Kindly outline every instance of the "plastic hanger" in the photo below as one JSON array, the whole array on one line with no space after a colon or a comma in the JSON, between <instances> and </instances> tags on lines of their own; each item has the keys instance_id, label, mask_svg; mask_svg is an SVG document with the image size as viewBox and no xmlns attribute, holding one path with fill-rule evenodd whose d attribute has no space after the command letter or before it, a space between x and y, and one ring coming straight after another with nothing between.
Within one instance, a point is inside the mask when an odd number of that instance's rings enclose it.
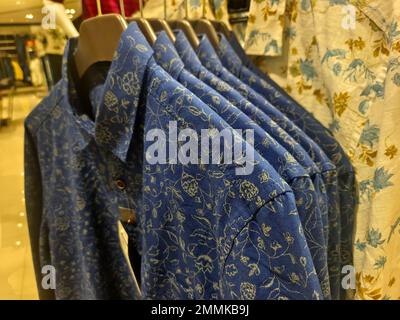
<instances>
[{"instance_id":1,"label":"plastic hanger","mask_svg":"<svg viewBox=\"0 0 400 320\"><path fill-rule=\"evenodd\" d=\"M198 39L197 35L189 21L185 20L167 20L168 24L170 25L172 29L178 29L184 32L185 35L191 45L193 49L197 49L200 43L199 39Z\"/></svg>"},{"instance_id":2,"label":"plastic hanger","mask_svg":"<svg viewBox=\"0 0 400 320\"><path fill-rule=\"evenodd\" d=\"M136 22L138 25L141 31L151 46L152 44L153 46L156 40L156 35L152 27L149 22L145 19L143 17L143 0L139 0L140 14L140 18L136 18L130 17L132 18L128 18L125 20L129 23L132 22Z\"/></svg>"},{"instance_id":3,"label":"plastic hanger","mask_svg":"<svg viewBox=\"0 0 400 320\"><path fill-rule=\"evenodd\" d=\"M176 39L174 34L171 28L167 22L166 19L167 14L166 11L167 11L166 0L164 0L164 19L152 18L147 19L155 32L164 31L165 31L172 42L175 42Z\"/></svg>"},{"instance_id":4,"label":"plastic hanger","mask_svg":"<svg viewBox=\"0 0 400 320\"><path fill-rule=\"evenodd\" d=\"M228 40L230 36L230 31L226 24L224 22L220 21L210 21L217 33L222 33Z\"/></svg>"},{"instance_id":5,"label":"plastic hanger","mask_svg":"<svg viewBox=\"0 0 400 320\"><path fill-rule=\"evenodd\" d=\"M82 22L79 31L79 38L76 52L74 57L79 78L82 77L85 72L89 67L97 62L106 61L112 61L114 54L117 49L121 34L127 29L127 24L121 15L115 14L110 14L102 15L100 0L97 0L97 5L99 16L88 19Z\"/></svg>"},{"instance_id":6,"label":"plastic hanger","mask_svg":"<svg viewBox=\"0 0 400 320\"><path fill-rule=\"evenodd\" d=\"M219 46L219 38L217 33L215 29L209 20L205 19L201 19L197 20L189 20L190 23L197 34L205 34L211 43L216 50Z\"/></svg>"},{"instance_id":7,"label":"plastic hanger","mask_svg":"<svg viewBox=\"0 0 400 320\"><path fill-rule=\"evenodd\" d=\"M147 19L150 24L152 28L155 32L165 31L168 36L172 42L175 42L176 38L169 24L165 20L156 18L150 18L148 19Z\"/></svg>"},{"instance_id":8,"label":"plastic hanger","mask_svg":"<svg viewBox=\"0 0 400 320\"><path fill-rule=\"evenodd\" d=\"M178 29L184 32L185 35L193 49L197 49L200 43L198 37L191 24L186 20L188 16L188 9L187 0L184 1L185 9L185 17L184 19L172 20L168 20L168 24L170 25L172 29Z\"/></svg>"},{"instance_id":9,"label":"plastic hanger","mask_svg":"<svg viewBox=\"0 0 400 320\"><path fill-rule=\"evenodd\" d=\"M203 0L203 12L202 17L203 18L194 20L192 19L188 20L197 34L206 34L213 47L217 49L219 46L219 38L217 32L212 24L209 20L205 18L205 10L206 4L205 0ZM185 0L186 12L187 14L187 0Z\"/></svg>"}]
</instances>

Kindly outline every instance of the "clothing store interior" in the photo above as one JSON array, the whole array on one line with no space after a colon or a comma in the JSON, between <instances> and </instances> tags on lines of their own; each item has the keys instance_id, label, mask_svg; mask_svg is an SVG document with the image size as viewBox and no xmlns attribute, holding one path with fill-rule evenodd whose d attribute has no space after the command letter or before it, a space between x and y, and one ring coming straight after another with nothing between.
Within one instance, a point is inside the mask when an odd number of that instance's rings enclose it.
<instances>
[{"instance_id":1,"label":"clothing store interior","mask_svg":"<svg viewBox=\"0 0 400 320\"><path fill-rule=\"evenodd\" d=\"M346 1L295 0L1 0L0 5L0 300L90 300L94 299L163 300L400 300L400 186L400 73L400 2L395 0Z\"/></svg>"}]
</instances>

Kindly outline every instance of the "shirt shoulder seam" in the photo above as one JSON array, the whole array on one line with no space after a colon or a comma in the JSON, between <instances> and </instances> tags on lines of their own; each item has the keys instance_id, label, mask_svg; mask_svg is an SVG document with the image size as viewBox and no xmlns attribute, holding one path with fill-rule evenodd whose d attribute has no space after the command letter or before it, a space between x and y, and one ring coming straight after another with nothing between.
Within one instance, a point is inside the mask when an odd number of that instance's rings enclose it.
<instances>
[{"instance_id":1,"label":"shirt shoulder seam","mask_svg":"<svg viewBox=\"0 0 400 320\"><path fill-rule=\"evenodd\" d=\"M277 195L265 203L254 212L251 217L237 232L232 241L229 251L226 255L223 266L223 272L225 272L226 264L228 259L232 252L234 245L234 243L236 239L239 235L250 222L253 221L260 210L273 201L274 201L279 197L283 196L289 193L289 194L293 194L293 191L289 190L285 190L285 191Z\"/></svg>"}]
</instances>

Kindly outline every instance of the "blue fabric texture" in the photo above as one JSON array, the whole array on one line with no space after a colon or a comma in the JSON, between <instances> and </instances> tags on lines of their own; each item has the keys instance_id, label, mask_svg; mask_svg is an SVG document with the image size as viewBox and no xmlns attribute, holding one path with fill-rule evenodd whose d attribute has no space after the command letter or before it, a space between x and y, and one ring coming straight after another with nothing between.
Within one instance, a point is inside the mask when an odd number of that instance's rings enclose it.
<instances>
[{"instance_id":1,"label":"blue fabric texture","mask_svg":"<svg viewBox=\"0 0 400 320\"><path fill-rule=\"evenodd\" d=\"M328 265L332 275L329 272L330 281L334 281L335 284L339 282L338 264L337 260L339 255L338 250L338 235L334 236L337 232L337 206L336 172L333 168L331 162L327 161L324 154L313 141L309 138L298 128L282 115L275 117L276 112L270 114L279 122L280 121L280 127L276 122L271 119L268 115L247 100L228 84L220 79L211 72L206 69L201 63L182 32L176 32L177 38L175 46L186 67L197 77L219 92L233 104L241 110L266 131L270 134L295 157L295 159L305 167L309 167L307 159L308 157L312 164L311 156L319 165L320 169L319 173L310 173L320 200L319 201L324 229L324 236L327 242L328 248ZM224 69L212 48L207 43L206 49L215 55L209 58L216 62L209 64L215 66L214 72L218 73L218 70L223 70L227 78L232 79L232 83L247 90L246 85L242 83L226 70ZM329 220L336 222L330 236L328 238ZM281 127L289 128L294 137L287 134ZM305 149L296 147L298 141ZM263 98L257 97L259 102ZM258 95L251 92L252 95L257 96ZM328 289L325 291L328 296ZM304 153L309 155L304 157ZM331 219L327 216L330 214ZM306 149L307 153L303 150Z\"/></svg>"},{"instance_id":2,"label":"blue fabric texture","mask_svg":"<svg viewBox=\"0 0 400 320\"><path fill-rule=\"evenodd\" d=\"M340 289L340 249L341 251L340 241L341 237L339 199L337 173L335 165L327 156L321 148L313 141L299 128L282 113L276 108L271 105L264 97L253 89L253 81L243 82L238 78L243 76L243 70L250 71L240 63L240 59L236 54L225 37L221 34L221 39L218 56L205 36L202 39L198 52L199 57L206 66L237 89L241 94L252 102L268 115L304 147L315 162L319 165L324 181L328 197L328 217L329 223L326 224L325 234L328 239L328 258L331 283L331 290L334 298L338 298ZM228 70L224 67L223 63L228 66ZM214 57L206 60L206 56Z\"/></svg>"},{"instance_id":3,"label":"blue fabric texture","mask_svg":"<svg viewBox=\"0 0 400 320\"><path fill-rule=\"evenodd\" d=\"M324 298L330 299L330 292L327 261L327 250L323 233L322 219L317 196L313 183L303 167L296 161L290 153L275 141L272 137L241 111L233 105L220 94L184 69L184 65L170 40L165 32L160 32L154 46L156 62L166 70L171 75L186 87L217 113L231 126L236 129L240 129L244 130L249 129L254 131L254 143L256 151L273 166L276 171L280 174L291 187L294 193L299 214L305 233L308 245L310 249L315 267L321 283L321 287L324 294Z\"/></svg>"},{"instance_id":4,"label":"blue fabric texture","mask_svg":"<svg viewBox=\"0 0 400 320\"><path fill-rule=\"evenodd\" d=\"M25 184L26 206L32 252L40 299L136 299L140 296L120 246L117 225L119 218L119 206L129 207L129 200L125 193L119 191L115 183L116 177L122 176L125 170L121 164L111 158L107 152L97 147L94 141L94 124L87 116L78 113L76 91L68 66L73 57L73 53L78 39L70 39L67 45L63 60L63 76L50 93L31 113L25 121ZM45 265L55 267L55 290L42 288L42 269Z\"/></svg>"},{"instance_id":5,"label":"blue fabric texture","mask_svg":"<svg viewBox=\"0 0 400 320\"><path fill-rule=\"evenodd\" d=\"M196 54L190 45L183 32L177 31L175 46L187 70L225 97L230 102L238 108L254 121L267 132L280 144L291 153L296 160L305 168L312 179L319 197L319 203L326 233L328 226L328 213L326 189L321 176L321 171L304 149L274 121L267 115L247 100L228 84L224 81L220 79L202 65Z\"/></svg>"},{"instance_id":6,"label":"blue fabric texture","mask_svg":"<svg viewBox=\"0 0 400 320\"><path fill-rule=\"evenodd\" d=\"M73 82L66 69L71 56L66 51L63 78L50 95L31 113L26 122L26 163L28 175L26 182L27 211L31 233L32 247L37 275L43 265L50 264L57 269L57 286L53 293L57 299L143 298L148 299L322 299L322 292L300 220L293 191L273 167L242 139L238 140L243 150L254 153L254 167L251 175L237 175L236 169L243 166L235 162L224 164L185 164L172 162L152 164L147 157L147 151L155 142L143 137L153 129L170 130L170 122L176 122L178 133L187 128L199 133L203 129L230 130L237 139L232 128L216 113L155 63L152 50L134 22L123 34L100 95L95 120L79 114L81 101L76 93ZM126 207L136 212L137 225L135 237L141 257L140 292L136 292L129 266L119 246L117 223L119 219L119 207Z\"/></svg>"},{"instance_id":7,"label":"blue fabric texture","mask_svg":"<svg viewBox=\"0 0 400 320\"><path fill-rule=\"evenodd\" d=\"M229 42L222 34L219 51L219 55L225 67L227 68L256 91L261 94L290 119L306 134L313 139L335 165L337 169L339 208L340 215L339 219L331 219L330 227L336 225L340 227L340 265L336 273L337 275L344 265L352 265L352 238L354 222L354 218L357 202L357 195L354 170L347 156L339 144L328 130L306 110L302 107L281 88L267 75L261 72L243 53L240 46L235 45L235 41L231 35ZM345 291L336 286L334 293L334 298L339 298L339 290L341 299L346 297Z\"/></svg>"}]
</instances>

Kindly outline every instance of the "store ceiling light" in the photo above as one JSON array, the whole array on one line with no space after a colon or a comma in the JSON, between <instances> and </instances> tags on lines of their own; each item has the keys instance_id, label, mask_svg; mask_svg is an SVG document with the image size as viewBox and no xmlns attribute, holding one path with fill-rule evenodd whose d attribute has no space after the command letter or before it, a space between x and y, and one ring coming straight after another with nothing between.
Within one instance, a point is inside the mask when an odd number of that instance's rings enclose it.
<instances>
[{"instance_id":1,"label":"store ceiling light","mask_svg":"<svg viewBox=\"0 0 400 320\"><path fill-rule=\"evenodd\" d=\"M25 17L27 19L32 20L34 18L33 14L26 14Z\"/></svg>"}]
</instances>

